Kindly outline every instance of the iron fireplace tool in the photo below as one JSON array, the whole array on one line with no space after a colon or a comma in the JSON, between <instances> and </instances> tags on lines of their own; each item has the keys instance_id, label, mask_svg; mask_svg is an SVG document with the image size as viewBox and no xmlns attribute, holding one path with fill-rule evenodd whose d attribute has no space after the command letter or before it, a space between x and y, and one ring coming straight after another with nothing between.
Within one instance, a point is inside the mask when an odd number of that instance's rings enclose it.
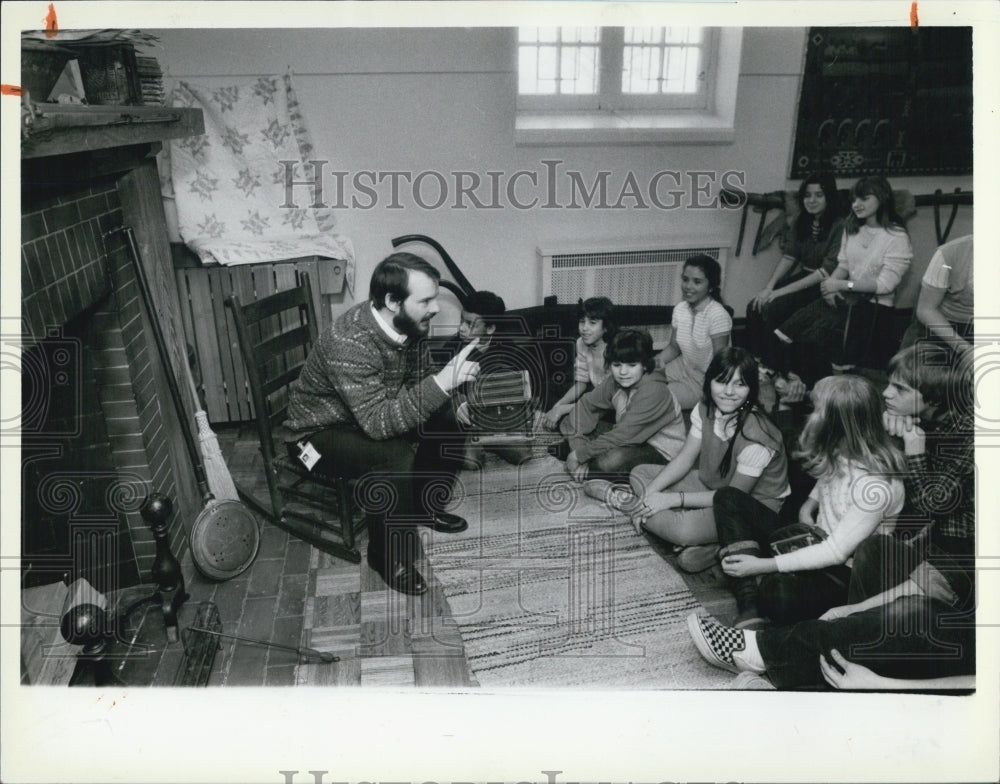
<instances>
[{"instance_id":1,"label":"iron fireplace tool","mask_svg":"<svg viewBox=\"0 0 1000 784\"><path fill-rule=\"evenodd\" d=\"M212 623L200 626L193 625L184 630L183 635L186 649L197 646L199 635L208 635L213 637L229 639L239 642L293 652L304 658L314 658L325 663L340 662L339 657L329 652L319 651L310 647L285 645L266 640L259 640L221 632L221 623ZM205 619L218 621L218 614L217 609L213 614L214 604L206 603L211 608L203 615L200 609L196 623Z\"/></svg>"},{"instance_id":2,"label":"iron fireplace tool","mask_svg":"<svg viewBox=\"0 0 1000 784\"><path fill-rule=\"evenodd\" d=\"M133 229L129 226L123 226L105 234L105 237L118 233L124 233L140 292L149 320L170 395L180 423L183 438L203 500L203 508L192 525L188 535L195 567L208 578L221 581L235 577L245 571L253 562L259 549L260 533L256 517L243 503L235 500L217 500L210 490L206 472L198 452L182 400L152 297L148 277L142 264Z\"/></svg>"}]
</instances>

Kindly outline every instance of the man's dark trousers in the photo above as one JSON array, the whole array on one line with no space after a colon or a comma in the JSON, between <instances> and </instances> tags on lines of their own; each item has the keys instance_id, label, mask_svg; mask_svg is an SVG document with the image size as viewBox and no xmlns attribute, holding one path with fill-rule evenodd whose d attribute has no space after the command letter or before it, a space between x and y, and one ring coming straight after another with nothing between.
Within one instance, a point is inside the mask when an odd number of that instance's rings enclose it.
<instances>
[{"instance_id":1,"label":"man's dark trousers","mask_svg":"<svg viewBox=\"0 0 1000 784\"><path fill-rule=\"evenodd\" d=\"M418 555L417 525L432 523L434 514L443 510L451 497L455 476L461 467L466 435L460 431L453 418L446 416L443 409L413 431L401 436L383 440L372 439L360 430L347 425L326 429L310 436L309 440L322 457L312 470L359 480L355 489L355 500L365 512L369 531L368 560L386 570L394 563L412 564Z\"/></svg>"}]
</instances>

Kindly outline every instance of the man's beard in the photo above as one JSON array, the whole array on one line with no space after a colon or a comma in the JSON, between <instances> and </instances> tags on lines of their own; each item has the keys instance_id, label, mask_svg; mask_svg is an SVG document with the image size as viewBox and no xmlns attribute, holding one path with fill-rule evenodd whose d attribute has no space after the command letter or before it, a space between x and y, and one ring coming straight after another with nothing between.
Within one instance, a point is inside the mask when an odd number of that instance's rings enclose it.
<instances>
[{"instance_id":1,"label":"man's beard","mask_svg":"<svg viewBox=\"0 0 1000 784\"><path fill-rule=\"evenodd\" d=\"M411 318L402 307L400 311L393 316L393 325L396 330L411 339L417 339L427 336L429 329L429 320L425 326Z\"/></svg>"}]
</instances>

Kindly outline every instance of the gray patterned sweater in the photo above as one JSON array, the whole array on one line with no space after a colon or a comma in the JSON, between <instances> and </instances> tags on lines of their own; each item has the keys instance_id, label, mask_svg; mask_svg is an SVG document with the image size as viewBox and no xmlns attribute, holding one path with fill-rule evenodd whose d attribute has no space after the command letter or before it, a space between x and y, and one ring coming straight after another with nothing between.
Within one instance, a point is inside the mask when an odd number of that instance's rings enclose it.
<instances>
[{"instance_id":1,"label":"gray patterned sweater","mask_svg":"<svg viewBox=\"0 0 1000 784\"><path fill-rule=\"evenodd\" d=\"M338 318L329 330L323 333L308 356L300 376L290 387L287 428L301 435L340 425L354 426L374 440L384 440L404 434L425 421L449 399L431 375L420 380L417 344L412 339L402 346L393 342L376 321L370 303L366 301L353 307Z\"/></svg>"}]
</instances>

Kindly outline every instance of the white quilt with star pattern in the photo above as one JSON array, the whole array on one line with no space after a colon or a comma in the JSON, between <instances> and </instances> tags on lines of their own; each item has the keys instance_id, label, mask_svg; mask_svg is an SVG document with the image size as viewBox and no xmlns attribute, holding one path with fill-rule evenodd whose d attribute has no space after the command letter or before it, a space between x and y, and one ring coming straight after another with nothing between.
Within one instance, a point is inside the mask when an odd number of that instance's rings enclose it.
<instances>
[{"instance_id":1,"label":"white quilt with star pattern","mask_svg":"<svg viewBox=\"0 0 1000 784\"><path fill-rule=\"evenodd\" d=\"M203 86L180 81L172 94L171 106L200 108L204 114L205 134L170 141L170 170L181 237L204 262L231 265L283 260L314 255L347 261L349 286L353 281L353 246L348 238L335 232L332 210L327 207L315 208L312 186L299 184L288 190L287 182L313 181L313 165L304 162L315 159L289 75L260 77L221 86Z\"/></svg>"}]
</instances>

